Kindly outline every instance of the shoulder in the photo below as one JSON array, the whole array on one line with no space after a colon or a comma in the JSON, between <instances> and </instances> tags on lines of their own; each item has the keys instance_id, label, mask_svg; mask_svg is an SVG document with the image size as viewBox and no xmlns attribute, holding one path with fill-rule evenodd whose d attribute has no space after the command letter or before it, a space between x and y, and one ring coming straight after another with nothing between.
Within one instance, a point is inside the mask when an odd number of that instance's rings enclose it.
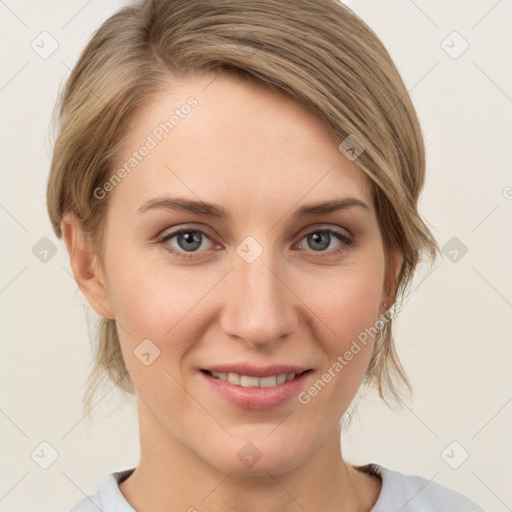
<instances>
[{"instance_id":1,"label":"shoulder","mask_svg":"<svg viewBox=\"0 0 512 512\"><path fill-rule=\"evenodd\" d=\"M481 507L463 495L437 483L417 475L406 475L377 464L369 464L365 466L355 468L381 478L382 484L380 495L370 512L388 512L392 510L399 510L403 512L437 512L442 509L452 512L485 512Z\"/></svg>"},{"instance_id":2,"label":"shoulder","mask_svg":"<svg viewBox=\"0 0 512 512\"><path fill-rule=\"evenodd\" d=\"M90 495L81 500L81 501L71 508L69 512L92 512L102 510L101 506L101 502L99 496L99 492Z\"/></svg>"},{"instance_id":3,"label":"shoulder","mask_svg":"<svg viewBox=\"0 0 512 512\"><path fill-rule=\"evenodd\" d=\"M70 512L135 512L125 499L119 488L119 483L125 479L133 472L135 468L112 473L105 478L98 491L85 497L68 511Z\"/></svg>"}]
</instances>

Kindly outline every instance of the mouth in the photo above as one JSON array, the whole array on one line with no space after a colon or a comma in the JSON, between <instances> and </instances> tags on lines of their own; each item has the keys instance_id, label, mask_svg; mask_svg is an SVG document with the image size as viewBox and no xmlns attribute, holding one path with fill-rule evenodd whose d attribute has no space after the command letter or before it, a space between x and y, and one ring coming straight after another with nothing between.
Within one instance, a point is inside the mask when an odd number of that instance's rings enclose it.
<instances>
[{"instance_id":1,"label":"mouth","mask_svg":"<svg viewBox=\"0 0 512 512\"><path fill-rule=\"evenodd\" d=\"M272 388L295 380L307 373L312 371L312 369L297 372L279 373L272 375L260 376L248 375L231 372L221 372L205 369L201 369L201 372L211 377L240 387L251 388Z\"/></svg>"}]
</instances>

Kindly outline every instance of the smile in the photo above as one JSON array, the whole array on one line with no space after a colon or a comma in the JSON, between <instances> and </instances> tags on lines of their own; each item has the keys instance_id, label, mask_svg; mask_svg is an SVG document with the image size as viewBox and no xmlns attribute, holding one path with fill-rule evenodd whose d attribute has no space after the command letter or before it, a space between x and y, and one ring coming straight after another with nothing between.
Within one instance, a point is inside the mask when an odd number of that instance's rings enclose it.
<instances>
[{"instance_id":1,"label":"smile","mask_svg":"<svg viewBox=\"0 0 512 512\"><path fill-rule=\"evenodd\" d=\"M294 380L298 374L295 373L283 373L263 377L259 377L247 375L242 375L235 373L218 372L206 370L202 371L217 379L236 385L244 387L273 387Z\"/></svg>"}]
</instances>

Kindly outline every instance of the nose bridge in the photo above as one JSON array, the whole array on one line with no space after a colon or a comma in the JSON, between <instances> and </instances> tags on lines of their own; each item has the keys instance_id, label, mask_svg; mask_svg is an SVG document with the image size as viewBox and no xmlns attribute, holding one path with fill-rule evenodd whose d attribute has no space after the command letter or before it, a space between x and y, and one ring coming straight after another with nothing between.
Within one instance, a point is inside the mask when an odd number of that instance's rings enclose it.
<instances>
[{"instance_id":1,"label":"nose bridge","mask_svg":"<svg viewBox=\"0 0 512 512\"><path fill-rule=\"evenodd\" d=\"M291 298L293 296L285 284L286 280L282 270L283 266L278 261L275 253L270 246L264 247L251 237L247 237L236 249L234 257L234 267L230 273L230 284L227 298L224 305L223 326L226 333L243 339L251 346L263 346L269 344L290 333L295 329L297 321Z\"/></svg>"}]
</instances>

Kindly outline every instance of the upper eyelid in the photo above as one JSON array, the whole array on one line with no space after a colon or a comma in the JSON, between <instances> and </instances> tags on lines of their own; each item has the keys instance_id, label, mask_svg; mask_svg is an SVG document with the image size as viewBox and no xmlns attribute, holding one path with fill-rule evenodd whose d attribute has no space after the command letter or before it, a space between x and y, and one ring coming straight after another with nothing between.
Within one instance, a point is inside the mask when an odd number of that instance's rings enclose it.
<instances>
[{"instance_id":1,"label":"upper eyelid","mask_svg":"<svg viewBox=\"0 0 512 512\"><path fill-rule=\"evenodd\" d=\"M193 232L197 231L205 235L211 240L213 241L213 239L205 229L197 227L191 226L186 226L182 227L168 228L156 237L160 240L167 238L171 238L183 232Z\"/></svg>"},{"instance_id":2,"label":"upper eyelid","mask_svg":"<svg viewBox=\"0 0 512 512\"><path fill-rule=\"evenodd\" d=\"M306 227L300 230L299 231L296 236L303 234L307 234L312 232L321 231L330 231L340 233L340 230L347 232L345 233L341 232L341 234L353 239L354 235L348 228L339 226L333 227L335 226L323 224L318 224L311 226Z\"/></svg>"}]
</instances>

